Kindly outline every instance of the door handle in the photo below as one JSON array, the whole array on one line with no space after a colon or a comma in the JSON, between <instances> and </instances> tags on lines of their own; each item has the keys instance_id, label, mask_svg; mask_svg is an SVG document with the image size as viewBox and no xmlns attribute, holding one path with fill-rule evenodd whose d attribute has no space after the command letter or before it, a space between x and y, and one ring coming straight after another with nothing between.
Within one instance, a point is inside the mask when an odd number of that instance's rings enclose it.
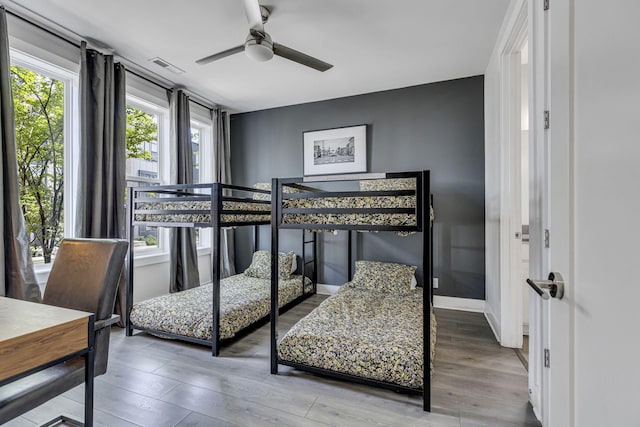
<instances>
[{"instance_id":1,"label":"door handle","mask_svg":"<svg viewBox=\"0 0 640 427\"><path fill-rule=\"evenodd\" d=\"M549 295L555 298L562 299L564 295L564 282L563 278L561 274L556 272L551 272L548 277L548 280L536 280L526 279L526 281L534 290L540 296L544 299L549 299ZM543 289L549 289L548 295Z\"/></svg>"}]
</instances>

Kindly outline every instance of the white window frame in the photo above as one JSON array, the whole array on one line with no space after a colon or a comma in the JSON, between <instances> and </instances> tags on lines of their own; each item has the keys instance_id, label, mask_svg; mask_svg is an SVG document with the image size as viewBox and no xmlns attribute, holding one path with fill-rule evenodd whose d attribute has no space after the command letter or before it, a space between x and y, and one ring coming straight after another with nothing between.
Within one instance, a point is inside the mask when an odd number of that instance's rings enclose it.
<instances>
[{"instance_id":1,"label":"white window frame","mask_svg":"<svg viewBox=\"0 0 640 427\"><path fill-rule=\"evenodd\" d=\"M63 140L64 148L63 152L64 160L64 220L63 224L64 230L64 237L71 237L75 235L77 189L79 157L80 120L79 111L79 77L77 72L67 69L16 49L10 48L10 61L11 65L22 67L62 82L64 86L64 127ZM45 283L53 263L33 265L39 285Z\"/></svg>"},{"instance_id":2,"label":"white window frame","mask_svg":"<svg viewBox=\"0 0 640 427\"><path fill-rule=\"evenodd\" d=\"M158 177L161 185L168 184L169 180L170 162L169 151L170 153L170 127L169 112L168 108L152 103L137 96L128 94L126 97L126 104L140 109L151 114L157 115L158 119L158 133L157 137L158 147ZM158 227L158 247L151 249L134 251L134 257L136 261L136 267L167 262L169 259L169 229L165 227ZM142 177L132 176L127 176L125 180L142 182L148 180ZM148 179L149 183L155 183L156 180Z\"/></svg>"},{"instance_id":3,"label":"white window frame","mask_svg":"<svg viewBox=\"0 0 640 427\"><path fill-rule=\"evenodd\" d=\"M213 182L213 131L211 123L201 120L196 114L196 119L192 112L191 128L197 128L200 132L200 165L199 169L200 177L200 183L209 183ZM212 228L201 228L198 246L198 254L201 255L209 254L211 252L212 240Z\"/></svg>"}]
</instances>

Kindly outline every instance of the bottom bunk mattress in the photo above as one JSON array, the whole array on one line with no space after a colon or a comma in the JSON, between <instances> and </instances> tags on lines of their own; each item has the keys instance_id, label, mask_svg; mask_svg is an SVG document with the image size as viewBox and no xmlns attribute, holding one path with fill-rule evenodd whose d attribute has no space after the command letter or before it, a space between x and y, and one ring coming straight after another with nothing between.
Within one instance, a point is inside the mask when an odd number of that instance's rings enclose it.
<instances>
[{"instance_id":1,"label":"bottom bunk mattress","mask_svg":"<svg viewBox=\"0 0 640 427\"><path fill-rule=\"evenodd\" d=\"M423 389L423 338L422 333L423 311L422 289L403 293L395 293L354 287L351 283L346 283L336 294L324 301L308 315L299 321L282 339L278 347L278 355L281 360L394 384L414 389ZM436 324L435 316L431 310L431 361L435 356Z\"/></svg>"},{"instance_id":2,"label":"bottom bunk mattress","mask_svg":"<svg viewBox=\"0 0 640 427\"><path fill-rule=\"evenodd\" d=\"M135 304L132 308L130 316L131 323L134 327L170 333L208 341L212 340L212 283L188 290L158 297ZM270 313L271 280L251 277L243 273L220 280L220 340L231 338L242 330L266 316ZM288 279L280 279L279 284L279 307L283 306L303 295L302 288L302 276L293 275ZM305 293L312 292L312 282L305 277Z\"/></svg>"}]
</instances>

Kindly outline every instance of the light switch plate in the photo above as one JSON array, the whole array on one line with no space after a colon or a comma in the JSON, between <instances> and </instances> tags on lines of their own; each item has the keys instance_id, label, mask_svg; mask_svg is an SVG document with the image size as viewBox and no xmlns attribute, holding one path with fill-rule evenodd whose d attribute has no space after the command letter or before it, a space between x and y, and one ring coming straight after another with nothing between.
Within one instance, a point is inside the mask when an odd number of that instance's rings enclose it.
<instances>
[{"instance_id":1,"label":"light switch plate","mask_svg":"<svg viewBox=\"0 0 640 427\"><path fill-rule=\"evenodd\" d=\"M433 288L436 289L440 286L439 285L438 278L433 278Z\"/></svg>"}]
</instances>

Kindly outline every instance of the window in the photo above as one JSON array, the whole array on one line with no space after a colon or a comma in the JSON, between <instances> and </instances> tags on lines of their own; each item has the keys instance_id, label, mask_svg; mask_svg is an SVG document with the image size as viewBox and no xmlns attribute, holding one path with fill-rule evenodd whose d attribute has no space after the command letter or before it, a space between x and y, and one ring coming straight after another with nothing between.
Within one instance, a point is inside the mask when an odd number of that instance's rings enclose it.
<instances>
[{"instance_id":1,"label":"window","mask_svg":"<svg viewBox=\"0 0 640 427\"><path fill-rule=\"evenodd\" d=\"M200 183L200 157L201 159L200 150L201 136L203 132L203 128L193 125L190 130L191 134L191 141L193 156L193 183Z\"/></svg>"},{"instance_id":2,"label":"window","mask_svg":"<svg viewBox=\"0 0 640 427\"><path fill-rule=\"evenodd\" d=\"M73 206L66 195L72 191L71 182L73 178L69 173L72 162L72 146L73 124L70 112L75 104L74 90L77 82L69 72L52 65L12 50L11 55L12 63L10 71L15 116L18 177L20 188L20 200L30 241L31 251L35 265L50 264L54 259L61 239L72 230Z\"/></svg>"},{"instance_id":3,"label":"window","mask_svg":"<svg viewBox=\"0 0 640 427\"><path fill-rule=\"evenodd\" d=\"M138 100L130 98L126 107L127 126L126 133L126 141L127 157L126 166L127 186L139 186L158 185L162 183L159 152L160 122L163 116L158 110ZM142 251L146 252L160 249L161 236L157 227L138 226L134 227L134 250L138 252Z\"/></svg>"},{"instance_id":4,"label":"window","mask_svg":"<svg viewBox=\"0 0 640 427\"><path fill-rule=\"evenodd\" d=\"M196 112L192 111L191 114L192 118L191 125L191 139L193 158L193 183L209 183L213 181L211 156L212 144L212 127L209 121L204 117ZM210 250L212 239L212 230L209 228L195 228L196 239L196 243L199 250Z\"/></svg>"}]
</instances>

